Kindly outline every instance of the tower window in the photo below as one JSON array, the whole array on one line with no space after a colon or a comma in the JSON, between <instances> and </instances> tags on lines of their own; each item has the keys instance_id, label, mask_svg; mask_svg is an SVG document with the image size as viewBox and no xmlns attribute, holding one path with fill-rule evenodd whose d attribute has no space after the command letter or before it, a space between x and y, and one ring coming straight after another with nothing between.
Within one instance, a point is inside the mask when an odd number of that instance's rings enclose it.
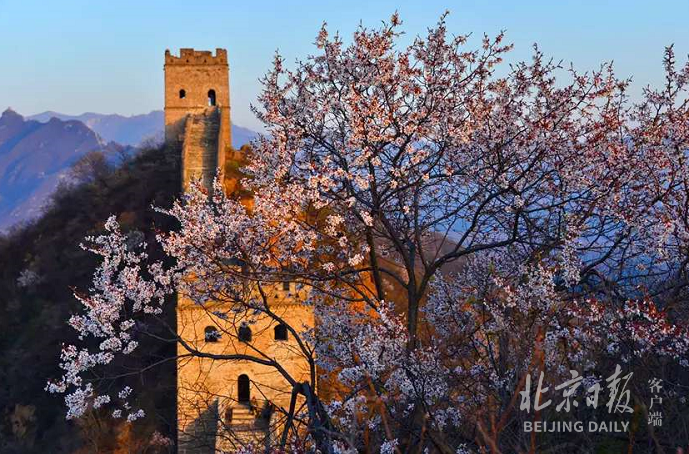
<instances>
[{"instance_id":1,"label":"tower window","mask_svg":"<svg viewBox=\"0 0 689 454\"><path fill-rule=\"evenodd\" d=\"M208 105L211 106L215 106L216 104L216 95L215 90L212 89L208 91Z\"/></svg>"},{"instance_id":2,"label":"tower window","mask_svg":"<svg viewBox=\"0 0 689 454\"><path fill-rule=\"evenodd\" d=\"M205 328L204 332L204 336L205 342L217 342L221 337L221 335L215 326L209 326Z\"/></svg>"},{"instance_id":3,"label":"tower window","mask_svg":"<svg viewBox=\"0 0 689 454\"><path fill-rule=\"evenodd\" d=\"M284 341L288 340L288 334L287 327L286 325L282 323L274 327L274 336L275 340Z\"/></svg>"},{"instance_id":4,"label":"tower window","mask_svg":"<svg viewBox=\"0 0 689 454\"><path fill-rule=\"evenodd\" d=\"M179 97L180 99L184 99L186 96L186 91L184 89L180 89L179 93Z\"/></svg>"},{"instance_id":5,"label":"tower window","mask_svg":"<svg viewBox=\"0 0 689 454\"><path fill-rule=\"evenodd\" d=\"M246 325L242 325L238 330L238 337L239 341L247 343L250 343L252 339L252 333L251 329L247 326Z\"/></svg>"},{"instance_id":6,"label":"tower window","mask_svg":"<svg viewBox=\"0 0 689 454\"><path fill-rule=\"evenodd\" d=\"M290 282L284 282L282 283L283 289L283 291L290 291Z\"/></svg>"}]
</instances>

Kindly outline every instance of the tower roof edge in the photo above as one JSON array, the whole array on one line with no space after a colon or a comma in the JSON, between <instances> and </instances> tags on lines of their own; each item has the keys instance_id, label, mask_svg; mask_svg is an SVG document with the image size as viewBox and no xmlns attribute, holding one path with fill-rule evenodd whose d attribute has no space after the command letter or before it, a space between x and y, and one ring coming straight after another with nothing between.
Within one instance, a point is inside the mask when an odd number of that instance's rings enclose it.
<instances>
[{"instance_id":1,"label":"tower roof edge","mask_svg":"<svg viewBox=\"0 0 689 454\"><path fill-rule=\"evenodd\" d=\"M200 50L196 50L193 48L180 48L179 56L173 55L170 51L166 49L165 56L165 65L227 65L227 50L223 48L216 48L214 56L212 51Z\"/></svg>"}]
</instances>

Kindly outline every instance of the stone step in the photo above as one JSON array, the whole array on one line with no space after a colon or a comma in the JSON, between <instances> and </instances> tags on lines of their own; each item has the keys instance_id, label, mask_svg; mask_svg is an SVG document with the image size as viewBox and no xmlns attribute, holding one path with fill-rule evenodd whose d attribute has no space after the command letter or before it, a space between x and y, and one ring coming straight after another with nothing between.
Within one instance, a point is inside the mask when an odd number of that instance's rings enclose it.
<instances>
[{"instance_id":1,"label":"stone step","mask_svg":"<svg viewBox=\"0 0 689 454\"><path fill-rule=\"evenodd\" d=\"M202 113L189 116L186 124L183 147L185 172L188 172L186 178L202 178L205 182L204 184L209 185L211 180L215 177L218 154L218 136L220 129L220 115L217 107L206 108Z\"/></svg>"},{"instance_id":2,"label":"stone step","mask_svg":"<svg viewBox=\"0 0 689 454\"><path fill-rule=\"evenodd\" d=\"M256 418L252 415L233 415L232 422L232 424L250 423L253 424L255 419Z\"/></svg>"}]
</instances>

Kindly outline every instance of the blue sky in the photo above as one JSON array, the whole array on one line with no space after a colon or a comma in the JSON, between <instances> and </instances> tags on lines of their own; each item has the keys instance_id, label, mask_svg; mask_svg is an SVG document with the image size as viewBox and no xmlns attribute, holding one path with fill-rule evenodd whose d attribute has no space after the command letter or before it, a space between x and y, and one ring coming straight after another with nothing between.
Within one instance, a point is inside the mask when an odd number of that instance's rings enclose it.
<instances>
[{"instance_id":1,"label":"blue sky","mask_svg":"<svg viewBox=\"0 0 689 454\"><path fill-rule=\"evenodd\" d=\"M288 64L313 52L313 42L322 21L347 37L360 23L374 27L396 10L400 13L408 39L434 24L443 10L451 10L447 28L454 33L494 34L504 28L507 32L507 40L517 46L509 59L516 60L530 58L531 44L537 41L546 55L569 62L583 70L596 68L602 61L614 60L619 76L634 76L634 93L639 93L642 85L662 83L662 53L665 45L675 43L678 56L683 60L689 51L689 1L531 1L427 0L405 1L230 1L226 0L164 1L155 0L77 1L0 0L0 109L10 106L25 115L51 110L74 114L90 111L130 115L163 108L163 55L166 47L176 52L181 46L202 49L227 48L230 58L233 122L257 129L259 124L248 109L260 89L258 78L267 71L276 48L286 57Z\"/></svg>"}]
</instances>

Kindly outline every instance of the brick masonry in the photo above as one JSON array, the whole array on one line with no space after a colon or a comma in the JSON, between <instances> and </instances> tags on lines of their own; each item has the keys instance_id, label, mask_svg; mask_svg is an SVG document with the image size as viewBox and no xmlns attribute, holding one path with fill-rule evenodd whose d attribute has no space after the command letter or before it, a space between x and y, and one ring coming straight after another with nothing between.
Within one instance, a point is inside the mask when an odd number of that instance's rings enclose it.
<instances>
[{"instance_id":1,"label":"brick masonry","mask_svg":"<svg viewBox=\"0 0 689 454\"><path fill-rule=\"evenodd\" d=\"M183 454L233 452L246 443L265 444L275 438L281 427L280 420L274 416L267 419L260 417L261 410L270 404L287 408L291 397L291 386L273 367L246 360L219 360L188 356L188 351L178 343L177 378L178 453ZM182 48L178 57L165 52L165 109L166 141L182 141L182 183L185 191L193 180L198 179L209 190L217 169L223 169L226 159L237 159L237 152L230 148L229 70L226 50L217 48L215 53ZM221 321L213 312L231 310L231 303L210 302L204 306L197 305L180 293L177 303L177 333L186 343L199 351L218 354L255 354L256 350L277 361L297 382L309 379L309 365L299 352L296 340L290 333L286 341L276 339L274 321L265 316L252 319L252 338L250 343L238 341L238 329L243 320L240 316ZM292 283L288 291L281 283L269 290L269 299L274 312L296 330L315 326L312 310L298 302L307 296ZM249 378L250 402L239 401L239 378L242 374ZM205 333L210 326L221 334L216 342L208 342ZM208 95L212 89L216 98Z\"/></svg>"}]
</instances>

